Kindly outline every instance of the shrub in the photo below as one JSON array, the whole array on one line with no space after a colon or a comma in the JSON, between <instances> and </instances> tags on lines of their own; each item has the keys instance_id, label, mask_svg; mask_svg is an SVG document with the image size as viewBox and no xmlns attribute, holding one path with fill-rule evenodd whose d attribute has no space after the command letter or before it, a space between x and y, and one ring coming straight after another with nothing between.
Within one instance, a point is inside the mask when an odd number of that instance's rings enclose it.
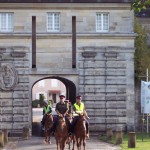
<instances>
[{"instance_id":1,"label":"shrub","mask_svg":"<svg viewBox=\"0 0 150 150\"><path fill-rule=\"evenodd\" d=\"M38 104L39 104L39 100L33 100L32 102L32 106L33 108L37 108Z\"/></svg>"}]
</instances>

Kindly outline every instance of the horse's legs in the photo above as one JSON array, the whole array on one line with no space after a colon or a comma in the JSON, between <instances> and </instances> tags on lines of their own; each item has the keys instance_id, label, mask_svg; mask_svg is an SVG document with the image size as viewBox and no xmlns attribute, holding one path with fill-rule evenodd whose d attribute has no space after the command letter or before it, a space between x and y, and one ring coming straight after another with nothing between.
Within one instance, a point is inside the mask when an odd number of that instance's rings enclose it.
<instances>
[{"instance_id":1,"label":"horse's legs","mask_svg":"<svg viewBox=\"0 0 150 150\"><path fill-rule=\"evenodd\" d=\"M51 144L51 139L50 135L51 135L49 130L48 132L48 143Z\"/></svg>"},{"instance_id":2,"label":"horse's legs","mask_svg":"<svg viewBox=\"0 0 150 150\"><path fill-rule=\"evenodd\" d=\"M47 131L45 129L44 133L45 131L45 143L47 143Z\"/></svg>"},{"instance_id":3,"label":"horse's legs","mask_svg":"<svg viewBox=\"0 0 150 150\"><path fill-rule=\"evenodd\" d=\"M65 146L65 141L66 143L65 139L62 143L62 150L64 150Z\"/></svg>"},{"instance_id":4,"label":"horse's legs","mask_svg":"<svg viewBox=\"0 0 150 150\"><path fill-rule=\"evenodd\" d=\"M77 143L77 149L80 150L79 139L79 138L76 139Z\"/></svg>"},{"instance_id":5,"label":"horse's legs","mask_svg":"<svg viewBox=\"0 0 150 150\"><path fill-rule=\"evenodd\" d=\"M84 137L83 142L83 144L84 150L86 149L86 139Z\"/></svg>"},{"instance_id":6,"label":"horse's legs","mask_svg":"<svg viewBox=\"0 0 150 150\"><path fill-rule=\"evenodd\" d=\"M58 139L56 139L57 150L58 150Z\"/></svg>"},{"instance_id":7,"label":"horse's legs","mask_svg":"<svg viewBox=\"0 0 150 150\"><path fill-rule=\"evenodd\" d=\"M79 143L79 150L81 150L81 146L82 138L80 136Z\"/></svg>"},{"instance_id":8,"label":"horse's legs","mask_svg":"<svg viewBox=\"0 0 150 150\"><path fill-rule=\"evenodd\" d=\"M72 150L74 150L75 142L75 137L73 135L73 146Z\"/></svg>"}]
</instances>

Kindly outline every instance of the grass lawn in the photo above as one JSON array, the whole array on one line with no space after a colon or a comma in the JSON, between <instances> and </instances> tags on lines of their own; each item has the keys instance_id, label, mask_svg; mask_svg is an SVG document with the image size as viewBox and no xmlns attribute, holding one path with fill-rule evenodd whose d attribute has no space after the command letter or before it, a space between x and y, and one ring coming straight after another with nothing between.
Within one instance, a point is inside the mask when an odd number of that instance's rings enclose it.
<instances>
[{"instance_id":1,"label":"grass lawn","mask_svg":"<svg viewBox=\"0 0 150 150\"><path fill-rule=\"evenodd\" d=\"M136 133L136 148L128 148L128 136L127 134L123 134L123 141L121 145L120 146L122 150L150 150L150 133L148 136L145 132L143 135L140 133ZM100 138L100 140L113 144L115 144L115 137L114 134L112 140L107 140L107 139L106 135L101 135ZM143 142L142 140L143 138Z\"/></svg>"}]
</instances>

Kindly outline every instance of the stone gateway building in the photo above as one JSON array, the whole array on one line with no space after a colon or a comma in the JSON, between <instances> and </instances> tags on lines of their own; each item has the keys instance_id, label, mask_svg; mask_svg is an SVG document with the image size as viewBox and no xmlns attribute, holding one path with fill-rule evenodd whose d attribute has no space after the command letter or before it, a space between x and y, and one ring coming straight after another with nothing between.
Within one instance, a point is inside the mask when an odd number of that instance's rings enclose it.
<instances>
[{"instance_id":1,"label":"stone gateway building","mask_svg":"<svg viewBox=\"0 0 150 150\"><path fill-rule=\"evenodd\" d=\"M129 0L0 0L0 115L0 129L7 128L10 133L16 130L21 130L25 127L29 127L32 131L32 88L35 83L43 79L57 79L65 84L67 92L66 96L73 104L77 94L82 94L90 119L90 131L104 131L110 127L114 129L120 128L130 130L134 129L134 113L135 109L134 98L134 41L135 37L134 28L134 14L130 7L131 5Z\"/></svg>"}]
</instances>

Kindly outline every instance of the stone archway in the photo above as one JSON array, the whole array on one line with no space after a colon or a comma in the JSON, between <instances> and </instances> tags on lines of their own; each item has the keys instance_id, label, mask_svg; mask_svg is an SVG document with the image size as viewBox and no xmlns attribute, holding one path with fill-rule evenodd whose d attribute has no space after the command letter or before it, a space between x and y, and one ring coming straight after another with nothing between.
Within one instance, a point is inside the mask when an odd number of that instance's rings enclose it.
<instances>
[{"instance_id":1,"label":"stone archway","mask_svg":"<svg viewBox=\"0 0 150 150\"><path fill-rule=\"evenodd\" d=\"M76 96L76 88L75 84L71 81L63 77L55 76L51 76L49 77L41 78L39 79L35 82L34 83L32 86L32 90L33 88L33 86L38 82L42 80L49 79L56 79L60 81L65 85L66 89L66 98L68 101L69 99L72 104L75 102ZM42 130L41 129L41 125L40 121L36 122L33 121L33 117L32 119L32 135L37 136L42 136L43 134ZM32 118L33 116L33 110L32 112Z\"/></svg>"},{"instance_id":2,"label":"stone archway","mask_svg":"<svg viewBox=\"0 0 150 150\"><path fill-rule=\"evenodd\" d=\"M57 79L61 81L66 87L66 99L71 100L69 101L73 104L75 102L76 92L76 88L75 84L71 81L65 78L56 76L53 76L48 79Z\"/></svg>"}]
</instances>

